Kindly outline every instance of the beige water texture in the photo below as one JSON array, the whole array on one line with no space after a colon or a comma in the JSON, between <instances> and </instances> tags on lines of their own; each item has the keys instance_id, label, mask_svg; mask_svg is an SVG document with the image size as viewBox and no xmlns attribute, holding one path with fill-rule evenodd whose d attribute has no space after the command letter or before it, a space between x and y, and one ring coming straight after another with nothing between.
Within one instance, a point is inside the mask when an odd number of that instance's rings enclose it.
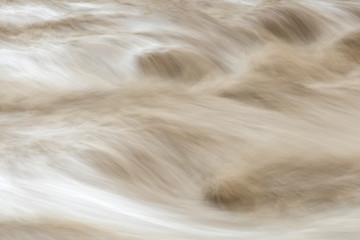
<instances>
[{"instance_id":1,"label":"beige water texture","mask_svg":"<svg viewBox=\"0 0 360 240\"><path fill-rule=\"evenodd\" d=\"M79 1L75 0L0 0L0 240L73 240L162 239L307 240L311 239L342 240L359 240L360 231L360 1L221 0L126 0Z\"/></svg>"}]
</instances>

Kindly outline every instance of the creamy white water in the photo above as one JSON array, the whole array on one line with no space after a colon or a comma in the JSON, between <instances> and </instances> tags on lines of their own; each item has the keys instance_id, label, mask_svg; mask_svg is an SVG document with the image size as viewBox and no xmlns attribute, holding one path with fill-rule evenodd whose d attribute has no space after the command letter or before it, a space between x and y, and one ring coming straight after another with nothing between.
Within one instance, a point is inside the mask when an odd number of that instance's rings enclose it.
<instances>
[{"instance_id":1,"label":"creamy white water","mask_svg":"<svg viewBox=\"0 0 360 240\"><path fill-rule=\"evenodd\" d=\"M360 149L360 67L360 4L356 1L261 1L173 0L125 1L121 0L87 1L66 0L58 1L3 1L0 9L0 240L91 239L319 239L358 239L360 232Z\"/></svg>"}]
</instances>

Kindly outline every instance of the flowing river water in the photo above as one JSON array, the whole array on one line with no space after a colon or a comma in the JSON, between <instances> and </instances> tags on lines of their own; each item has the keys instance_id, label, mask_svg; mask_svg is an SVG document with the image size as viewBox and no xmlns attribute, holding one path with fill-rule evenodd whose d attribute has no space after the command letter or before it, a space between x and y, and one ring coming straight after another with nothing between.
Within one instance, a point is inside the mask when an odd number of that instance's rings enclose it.
<instances>
[{"instance_id":1,"label":"flowing river water","mask_svg":"<svg viewBox=\"0 0 360 240\"><path fill-rule=\"evenodd\" d=\"M252 0L20 0L0 0L0 240L102 240L163 239L310 240L358 240L360 232L360 2L347 0Z\"/></svg>"}]
</instances>

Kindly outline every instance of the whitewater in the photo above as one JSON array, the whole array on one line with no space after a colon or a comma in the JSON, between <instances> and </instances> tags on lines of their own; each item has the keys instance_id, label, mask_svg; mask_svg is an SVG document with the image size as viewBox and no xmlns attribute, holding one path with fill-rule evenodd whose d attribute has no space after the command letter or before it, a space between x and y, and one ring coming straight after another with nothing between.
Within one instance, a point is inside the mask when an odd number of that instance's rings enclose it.
<instances>
[{"instance_id":1,"label":"whitewater","mask_svg":"<svg viewBox=\"0 0 360 240\"><path fill-rule=\"evenodd\" d=\"M162 239L311 240L358 240L360 234L360 1L352 0L145 0L0 0L0 240L105 240Z\"/></svg>"}]
</instances>

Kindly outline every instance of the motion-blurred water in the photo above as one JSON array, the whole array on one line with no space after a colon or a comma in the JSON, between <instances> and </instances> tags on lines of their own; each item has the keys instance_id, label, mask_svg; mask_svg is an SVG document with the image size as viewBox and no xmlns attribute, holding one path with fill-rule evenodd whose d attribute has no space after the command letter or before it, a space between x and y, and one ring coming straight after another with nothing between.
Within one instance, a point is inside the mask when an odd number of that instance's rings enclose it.
<instances>
[{"instance_id":1,"label":"motion-blurred water","mask_svg":"<svg viewBox=\"0 0 360 240\"><path fill-rule=\"evenodd\" d=\"M125 0L80 1L76 0L0 0L0 240L35 240L192 239L260 239L265 240L360 239L360 6L359 1L263 0L149 0L145 1Z\"/></svg>"}]
</instances>

